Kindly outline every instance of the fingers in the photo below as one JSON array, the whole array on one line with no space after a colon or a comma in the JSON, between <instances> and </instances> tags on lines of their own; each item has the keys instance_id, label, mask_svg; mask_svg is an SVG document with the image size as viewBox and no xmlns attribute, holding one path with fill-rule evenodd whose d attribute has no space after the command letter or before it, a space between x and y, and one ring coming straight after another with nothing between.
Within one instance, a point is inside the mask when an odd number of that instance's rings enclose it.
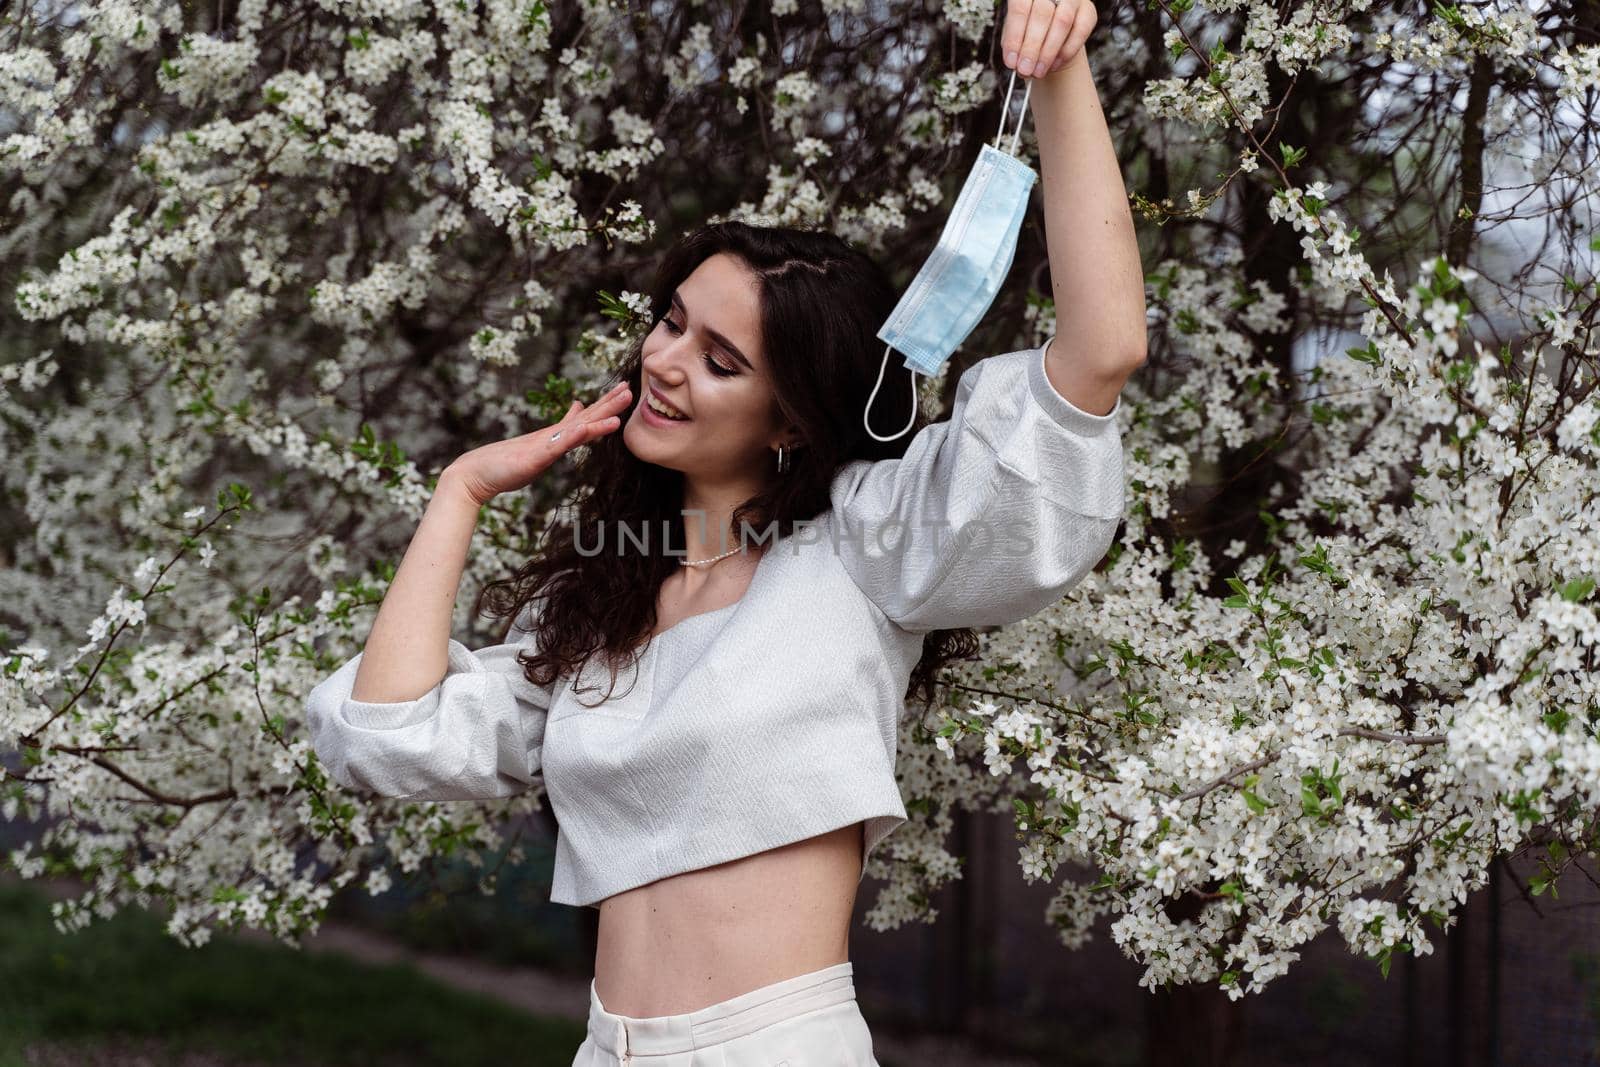
<instances>
[{"instance_id":1,"label":"fingers","mask_svg":"<svg viewBox=\"0 0 1600 1067\"><path fill-rule=\"evenodd\" d=\"M1062 58L1062 47L1075 23L1074 13L1077 9L1072 0L1061 0L1060 3L1050 5L1049 12L1051 16L1045 27L1045 32L1031 75L1041 76L1054 70L1056 62ZM1019 73L1030 73L1019 69Z\"/></svg>"},{"instance_id":2,"label":"fingers","mask_svg":"<svg viewBox=\"0 0 1600 1067\"><path fill-rule=\"evenodd\" d=\"M615 415L581 421L546 432L543 437L544 442L555 449L557 454L561 454L615 430L621 425L621 418Z\"/></svg>"},{"instance_id":3,"label":"fingers","mask_svg":"<svg viewBox=\"0 0 1600 1067\"><path fill-rule=\"evenodd\" d=\"M608 416L580 423L572 432L570 443L565 436L559 444L571 447L585 443L612 431L621 426L621 420L619 416Z\"/></svg>"},{"instance_id":4,"label":"fingers","mask_svg":"<svg viewBox=\"0 0 1600 1067\"><path fill-rule=\"evenodd\" d=\"M1084 45L1098 18L1097 11L1093 4L1085 2L1078 6L1069 35L1058 59L1058 64L1054 69L1060 69L1075 59Z\"/></svg>"},{"instance_id":5,"label":"fingers","mask_svg":"<svg viewBox=\"0 0 1600 1067\"><path fill-rule=\"evenodd\" d=\"M1006 14L1006 28L1015 27L1016 42L1004 45L1007 66L1011 66L1024 78L1043 73L1043 61L1054 58L1054 53L1046 53L1045 47L1060 6L1047 0L1018 0ZM1062 30L1061 37L1066 37L1066 30Z\"/></svg>"},{"instance_id":6,"label":"fingers","mask_svg":"<svg viewBox=\"0 0 1600 1067\"><path fill-rule=\"evenodd\" d=\"M1093 3L1088 0L1060 0L1059 4L1044 0L1008 0L1007 15L1002 31L1001 45L1004 62L1025 77L1038 77L1059 70L1068 64L1082 47L1097 18Z\"/></svg>"},{"instance_id":7,"label":"fingers","mask_svg":"<svg viewBox=\"0 0 1600 1067\"><path fill-rule=\"evenodd\" d=\"M627 382L619 382L591 404L587 405L578 400L574 400L561 421L565 422L575 413L582 415L592 412L602 411L609 404L614 412L620 396L625 399L627 392Z\"/></svg>"},{"instance_id":8,"label":"fingers","mask_svg":"<svg viewBox=\"0 0 1600 1067\"><path fill-rule=\"evenodd\" d=\"M1024 37L1033 0L1007 0L1007 10L1001 33L1001 47L1002 55L1007 66L1015 69L1021 56L1024 43Z\"/></svg>"},{"instance_id":9,"label":"fingers","mask_svg":"<svg viewBox=\"0 0 1600 1067\"><path fill-rule=\"evenodd\" d=\"M621 424L620 412L624 412L631 400L631 390L626 381L618 383L587 407L575 400L561 421L562 437L554 442L559 448L569 448L615 429Z\"/></svg>"},{"instance_id":10,"label":"fingers","mask_svg":"<svg viewBox=\"0 0 1600 1067\"><path fill-rule=\"evenodd\" d=\"M586 410L602 420L606 417L617 414L626 409L632 398L631 389L625 380L616 385Z\"/></svg>"}]
</instances>

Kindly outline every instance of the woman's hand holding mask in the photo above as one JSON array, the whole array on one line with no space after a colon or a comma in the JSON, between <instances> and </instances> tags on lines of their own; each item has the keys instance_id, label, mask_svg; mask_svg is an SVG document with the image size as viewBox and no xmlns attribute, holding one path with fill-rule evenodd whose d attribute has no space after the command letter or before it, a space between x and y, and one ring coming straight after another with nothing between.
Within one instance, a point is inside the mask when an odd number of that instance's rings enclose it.
<instances>
[{"instance_id":1,"label":"woman's hand holding mask","mask_svg":"<svg viewBox=\"0 0 1600 1067\"><path fill-rule=\"evenodd\" d=\"M1041 77L1063 69L1081 54L1085 41L1097 22L1097 12L1091 0L1008 0L1006 14L1001 34L1002 54L1006 65L1025 77Z\"/></svg>"}]
</instances>

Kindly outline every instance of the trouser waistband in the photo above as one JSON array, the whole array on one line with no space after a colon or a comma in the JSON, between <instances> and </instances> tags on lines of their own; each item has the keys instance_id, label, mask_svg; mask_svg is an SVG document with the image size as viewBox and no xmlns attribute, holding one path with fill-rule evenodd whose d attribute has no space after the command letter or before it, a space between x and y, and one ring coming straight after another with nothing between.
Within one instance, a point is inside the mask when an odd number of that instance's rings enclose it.
<instances>
[{"instance_id":1,"label":"trouser waistband","mask_svg":"<svg viewBox=\"0 0 1600 1067\"><path fill-rule=\"evenodd\" d=\"M618 1015L603 1008L592 980L588 1031L596 1043L614 1056L690 1052L749 1034L774 1022L855 999L852 962L846 962L776 982L689 1013L640 1018Z\"/></svg>"}]
</instances>

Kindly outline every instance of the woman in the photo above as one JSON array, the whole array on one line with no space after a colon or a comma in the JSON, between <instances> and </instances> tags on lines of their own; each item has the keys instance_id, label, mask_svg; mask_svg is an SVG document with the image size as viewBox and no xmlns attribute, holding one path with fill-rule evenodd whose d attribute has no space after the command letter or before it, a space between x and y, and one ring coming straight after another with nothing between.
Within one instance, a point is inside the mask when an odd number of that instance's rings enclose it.
<instances>
[{"instance_id":1,"label":"woman","mask_svg":"<svg viewBox=\"0 0 1600 1067\"><path fill-rule=\"evenodd\" d=\"M855 1002L847 939L857 888L872 850L907 817L893 776L897 731L907 696L931 697L936 668L977 648L970 627L1024 619L1056 600L1100 561L1123 514L1120 387L1144 359L1142 273L1116 162L1081 45L1095 18L1090 3L1012 5L1002 36L1007 65L1039 79L1033 88L1059 331L1042 347L984 359L961 376L952 417L889 444L862 428L863 402L873 426L902 426L915 403L903 371L874 394L881 349L873 334L895 300L888 278L868 259L827 234L724 223L694 232L667 255L651 296L655 324L620 370L621 383L588 407L575 402L558 425L466 453L445 470L362 652L314 690L307 704L314 746L337 782L395 797L458 799L509 796L542 781L560 827L551 899L601 911L588 1032L575 1065L874 1064L870 1034ZM535 560L485 593L507 593L496 613L517 618L503 644L471 651L449 637L450 616L479 506L500 493L520 490L577 444L590 445L580 480L592 490Z\"/></svg>"}]
</instances>

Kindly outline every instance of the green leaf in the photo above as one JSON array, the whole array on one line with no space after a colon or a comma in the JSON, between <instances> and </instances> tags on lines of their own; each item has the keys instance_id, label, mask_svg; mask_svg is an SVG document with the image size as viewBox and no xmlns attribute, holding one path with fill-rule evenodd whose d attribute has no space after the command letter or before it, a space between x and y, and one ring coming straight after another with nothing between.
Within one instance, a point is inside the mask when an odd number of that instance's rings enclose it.
<instances>
[{"instance_id":1,"label":"green leaf","mask_svg":"<svg viewBox=\"0 0 1600 1067\"><path fill-rule=\"evenodd\" d=\"M1560 595L1567 601L1576 603L1585 599L1596 589L1596 581L1594 577L1585 576L1565 583L1560 590Z\"/></svg>"},{"instance_id":2,"label":"green leaf","mask_svg":"<svg viewBox=\"0 0 1600 1067\"><path fill-rule=\"evenodd\" d=\"M1359 362L1376 365L1381 361L1375 342L1369 341L1364 347L1354 347L1346 349L1346 355Z\"/></svg>"}]
</instances>

